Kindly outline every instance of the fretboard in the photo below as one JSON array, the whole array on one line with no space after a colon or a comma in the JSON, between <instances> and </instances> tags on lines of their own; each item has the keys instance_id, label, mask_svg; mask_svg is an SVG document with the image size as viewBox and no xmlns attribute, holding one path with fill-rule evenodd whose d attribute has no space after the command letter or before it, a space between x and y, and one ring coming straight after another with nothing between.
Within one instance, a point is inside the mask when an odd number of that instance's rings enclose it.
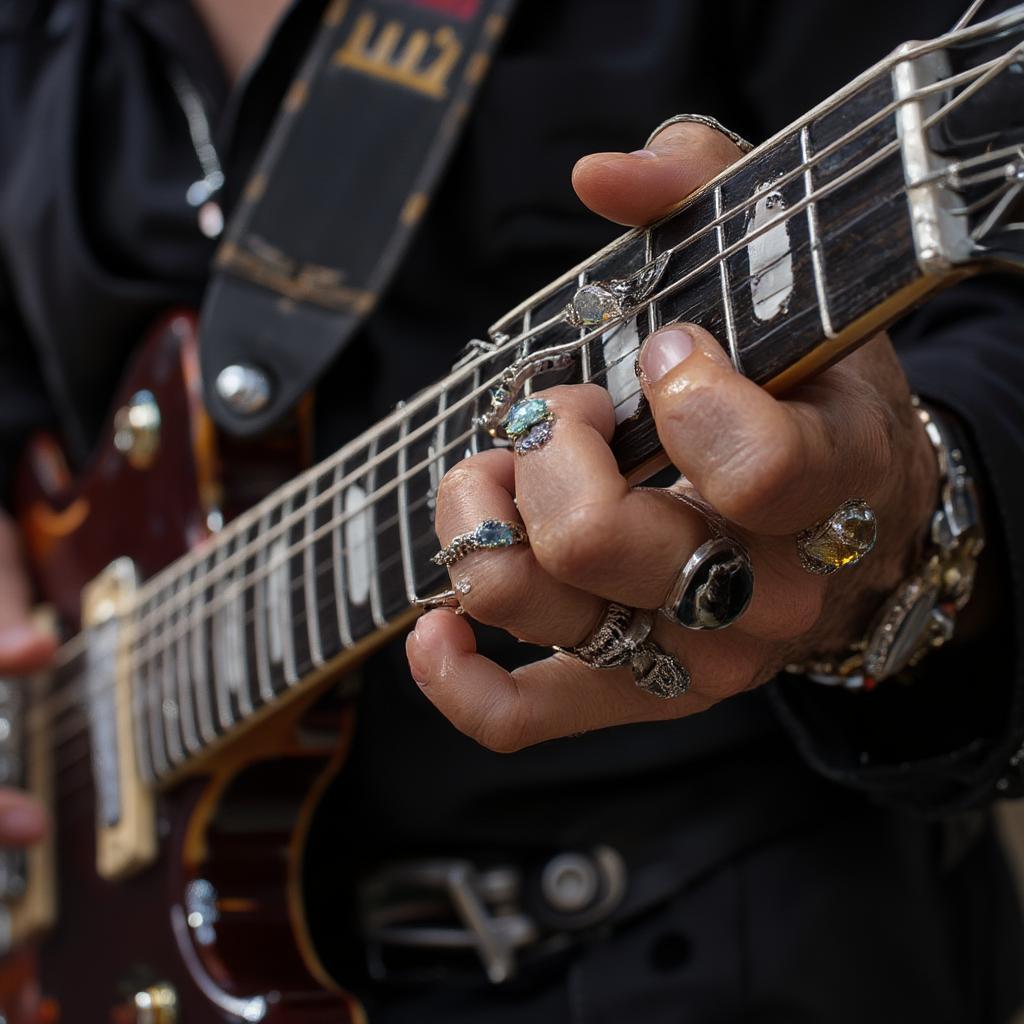
<instances>
[{"instance_id":1,"label":"fretboard","mask_svg":"<svg viewBox=\"0 0 1024 1024\"><path fill-rule=\"evenodd\" d=\"M481 421L492 407L492 390L517 368L519 396L558 383L596 382L610 390L620 421L613 446L624 473L635 479L657 464L661 450L634 371L638 349L652 330L675 321L695 321L722 341L742 374L763 385L779 389L807 377L874 333L934 286L918 265L907 197L892 74L888 68L864 79L747 157L664 220L628 234L497 321L487 342L474 343L449 375L402 406L377 426L225 528L213 541L144 584L133 620L135 718L140 762L151 781L171 776L260 710L304 684L324 667L367 644L421 600L447 586L447 575L428 561L437 546L432 516L439 480L458 461L496 442ZM606 323L579 326L565 313L582 285L627 280L654 264L662 272L644 300ZM550 364L530 363L553 351L562 355Z\"/></svg>"}]
</instances>

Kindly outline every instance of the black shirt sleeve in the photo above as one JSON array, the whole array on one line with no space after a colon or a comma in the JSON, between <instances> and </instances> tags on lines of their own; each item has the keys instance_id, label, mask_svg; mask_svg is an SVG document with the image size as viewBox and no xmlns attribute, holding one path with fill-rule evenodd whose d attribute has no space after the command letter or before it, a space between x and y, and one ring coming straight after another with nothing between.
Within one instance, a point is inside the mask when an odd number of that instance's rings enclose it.
<instances>
[{"instance_id":1,"label":"black shirt sleeve","mask_svg":"<svg viewBox=\"0 0 1024 1024\"><path fill-rule=\"evenodd\" d=\"M914 672L911 686L889 681L867 695L818 686L802 678L784 677L773 686L773 696L782 719L808 760L823 774L882 799L928 813L947 813L982 805L999 796L1024 795L1024 658L1020 657L1024 625L1024 461L1024 291L1019 278L978 279L951 289L910 316L893 333L913 390L924 399L953 413L967 432L981 477L988 547L983 568L999 598L984 630L969 643L956 641L927 657Z\"/></svg>"}]
</instances>

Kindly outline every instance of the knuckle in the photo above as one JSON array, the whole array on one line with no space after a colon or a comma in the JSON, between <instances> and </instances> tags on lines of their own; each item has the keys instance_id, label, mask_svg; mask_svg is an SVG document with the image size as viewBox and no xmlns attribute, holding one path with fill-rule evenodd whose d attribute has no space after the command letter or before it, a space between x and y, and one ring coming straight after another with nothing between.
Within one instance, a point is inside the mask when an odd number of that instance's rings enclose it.
<instances>
[{"instance_id":1,"label":"knuckle","mask_svg":"<svg viewBox=\"0 0 1024 1024\"><path fill-rule=\"evenodd\" d=\"M810 581L810 585L796 588L788 595L786 600L778 603L779 614L772 629L774 639L785 642L799 639L813 631L822 618L825 604L825 591L823 586L815 586L814 581Z\"/></svg>"},{"instance_id":2,"label":"knuckle","mask_svg":"<svg viewBox=\"0 0 1024 1024\"><path fill-rule=\"evenodd\" d=\"M617 532L616 505L608 503L598 503L571 509L545 524L530 541L538 562L554 578L569 583L584 581L594 576L596 570L614 555L614 543Z\"/></svg>"},{"instance_id":3,"label":"knuckle","mask_svg":"<svg viewBox=\"0 0 1024 1024\"><path fill-rule=\"evenodd\" d=\"M466 496L473 488L476 482L476 474L474 469L465 465L459 465L449 470L444 476L439 484L436 501L438 518L450 515L457 511L464 501Z\"/></svg>"},{"instance_id":4,"label":"knuckle","mask_svg":"<svg viewBox=\"0 0 1024 1024\"><path fill-rule=\"evenodd\" d=\"M527 718L520 705L500 700L482 708L468 733L475 741L493 753L504 754L514 753L529 745L529 730Z\"/></svg>"},{"instance_id":5,"label":"knuckle","mask_svg":"<svg viewBox=\"0 0 1024 1024\"><path fill-rule=\"evenodd\" d=\"M516 567L510 569L509 559L516 556L510 551L494 553L482 553L478 555L471 573L466 573L472 584L468 593L460 596L460 603L474 619L486 625L503 628L513 627L515 619L521 619L532 605L536 588L531 585L530 574ZM453 576L458 576L457 571L453 571Z\"/></svg>"},{"instance_id":6,"label":"knuckle","mask_svg":"<svg viewBox=\"0 0 1024 1024\"><path fill-rule=\"evenodd\" d=\"M726 518L740 523L756 521L767 511L774 507L791 492L804 473L804 459L800 445L778 439L763 444L738 447L732 454L713 470L707 486L708 499Z\"/></svg>"}]
</instances>

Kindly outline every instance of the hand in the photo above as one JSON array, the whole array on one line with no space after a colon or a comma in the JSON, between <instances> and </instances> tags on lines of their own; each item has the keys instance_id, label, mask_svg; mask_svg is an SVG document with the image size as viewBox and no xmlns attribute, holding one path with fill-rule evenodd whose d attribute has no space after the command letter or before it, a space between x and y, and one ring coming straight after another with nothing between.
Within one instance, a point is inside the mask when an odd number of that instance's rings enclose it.
<instances>
[{"instance_id":1,"label":"hand","mask_svg":"<svg viewBox=\"0 0 1024 1024\"><path fill-rule=\"evenodd\" d=\"M883 335L779 401L737 373L718 342L699 327L678 324L650 336L640 355L643 384L665 450L680 472L729 522L728 532L749 549L755 576L755 594L746 615L722 632L688 632L659 616L652 637L692 673L692 690L677 700L662 701L637 689L629 669L597 671L561 653L510 673L478 654L470 623L447 609L424 615L406 643L411 672L431 701L460 729L493 750L511 751L540 741L624 723L683 717L768 681L788 662L840 650L861 635L874 609L902 581L923 540L938 486L934 453L912 409L907 384L890 343ZM522 456L491 450L461 463L446 475L439 490L436 528L442 544L487 518L524 521L531 545L471 554L451 567L451 577L472 583L461 602L470 616L531 643L571 647L589 636L610 601L652 610L662 605L681 566L710 533L696 510L661 490L630 487L619 473L608 443L615 424L609 394L590 384L545 392L557 418L550 444ZM582 160L573 174L577 193L593 210L625 224L653 221L739 155L725 137L699 125L677 125L662 132L652 145L653 154L599 154ZM829 515L853 496L867 500L877 512L879 540L861 564L826 577L808 574L799 563L794 534Z\"/></svg>"},{"instance_id":2,"label":"hand","mask_svg":"<svg viewBox=\"0 0 1024 1024\"><path fill-rule=\"evenodd\" d=\"M17 530L9 518L0 511L0 677L18 676L45 668L52 658L55 645L54 638L34 626L29 614L31 592L23 561ZM29 845L40 839L46 831L47 819L43 808L30 796L12 788L0 787L0 847Z\"/></svg>"}]
</instances>

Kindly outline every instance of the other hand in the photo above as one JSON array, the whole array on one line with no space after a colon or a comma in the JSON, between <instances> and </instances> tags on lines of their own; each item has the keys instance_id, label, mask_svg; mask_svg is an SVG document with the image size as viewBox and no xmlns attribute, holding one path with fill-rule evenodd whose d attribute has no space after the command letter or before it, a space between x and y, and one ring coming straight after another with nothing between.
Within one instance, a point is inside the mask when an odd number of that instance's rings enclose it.
<instances>
[{"instance_id":1,"label":"other hand","mask_svg":"<svg viewBox=\"0 0 1024 1024\"><path fill-rule=\"evenodd\" d=\"M839 651L862 634L872 613L904 577L923 540L938 485L934 454L911 406L907 383L887 335L882 335L780 401L737 373L717 340L694 325L676 325L652 335L641 350L642 381L664 449L681 474L728 522L728 532L748 548L755 576L754 598L744 616L722 632L691 632L659 616L652 638L691 672L692 687L685 696L664 702L638 689L629 669L595 670L562 653L510 672L479 654L470 622L445 609L422 617L406 643L410 668L425 694L458 728L493 750L510 751L541 741L620 724L687 716L770 680L785 664ZM524 521L531 544L471 554L451 567L452 579L471 583L461 602L471 617L529 642L570 648L582 642L600 621L609 601L651 610L662 606L680 568L710 534L702 516L666 491L631 487L619 472L608 444L616 422L608 393L592 384L544 392L557 418L550 444L522 456L503 450L486 451L455 466L441 482L435 525L442 545L487 518ZM738 150L720 134L697 124L666 128L641 154L599 154L583 159L573 172L576 191L591 209L623 224L651 223L738 157ZM852 498L865 498L878 515L878 545L860 564L827 577L812 575L799 564L795 536Z\"/></svg>"},{"instance_id":2,"label":"other hand","mask_svg":"<svg viewBox=\"0 0 1024 1024\"><path fill-rule=\"evenodd\" d=\"M25 569L17 529L9 517L0 512L0 677L19 676L45 668L52 659L55 645L53 637L35 627L30 618L31 590ZM46 813L36 800L29 795L9 787L0 787L0 847L30 845L42 837L47 827ZM21 727L29 728L26 720Z\"/></svg>"}]
</instances>

